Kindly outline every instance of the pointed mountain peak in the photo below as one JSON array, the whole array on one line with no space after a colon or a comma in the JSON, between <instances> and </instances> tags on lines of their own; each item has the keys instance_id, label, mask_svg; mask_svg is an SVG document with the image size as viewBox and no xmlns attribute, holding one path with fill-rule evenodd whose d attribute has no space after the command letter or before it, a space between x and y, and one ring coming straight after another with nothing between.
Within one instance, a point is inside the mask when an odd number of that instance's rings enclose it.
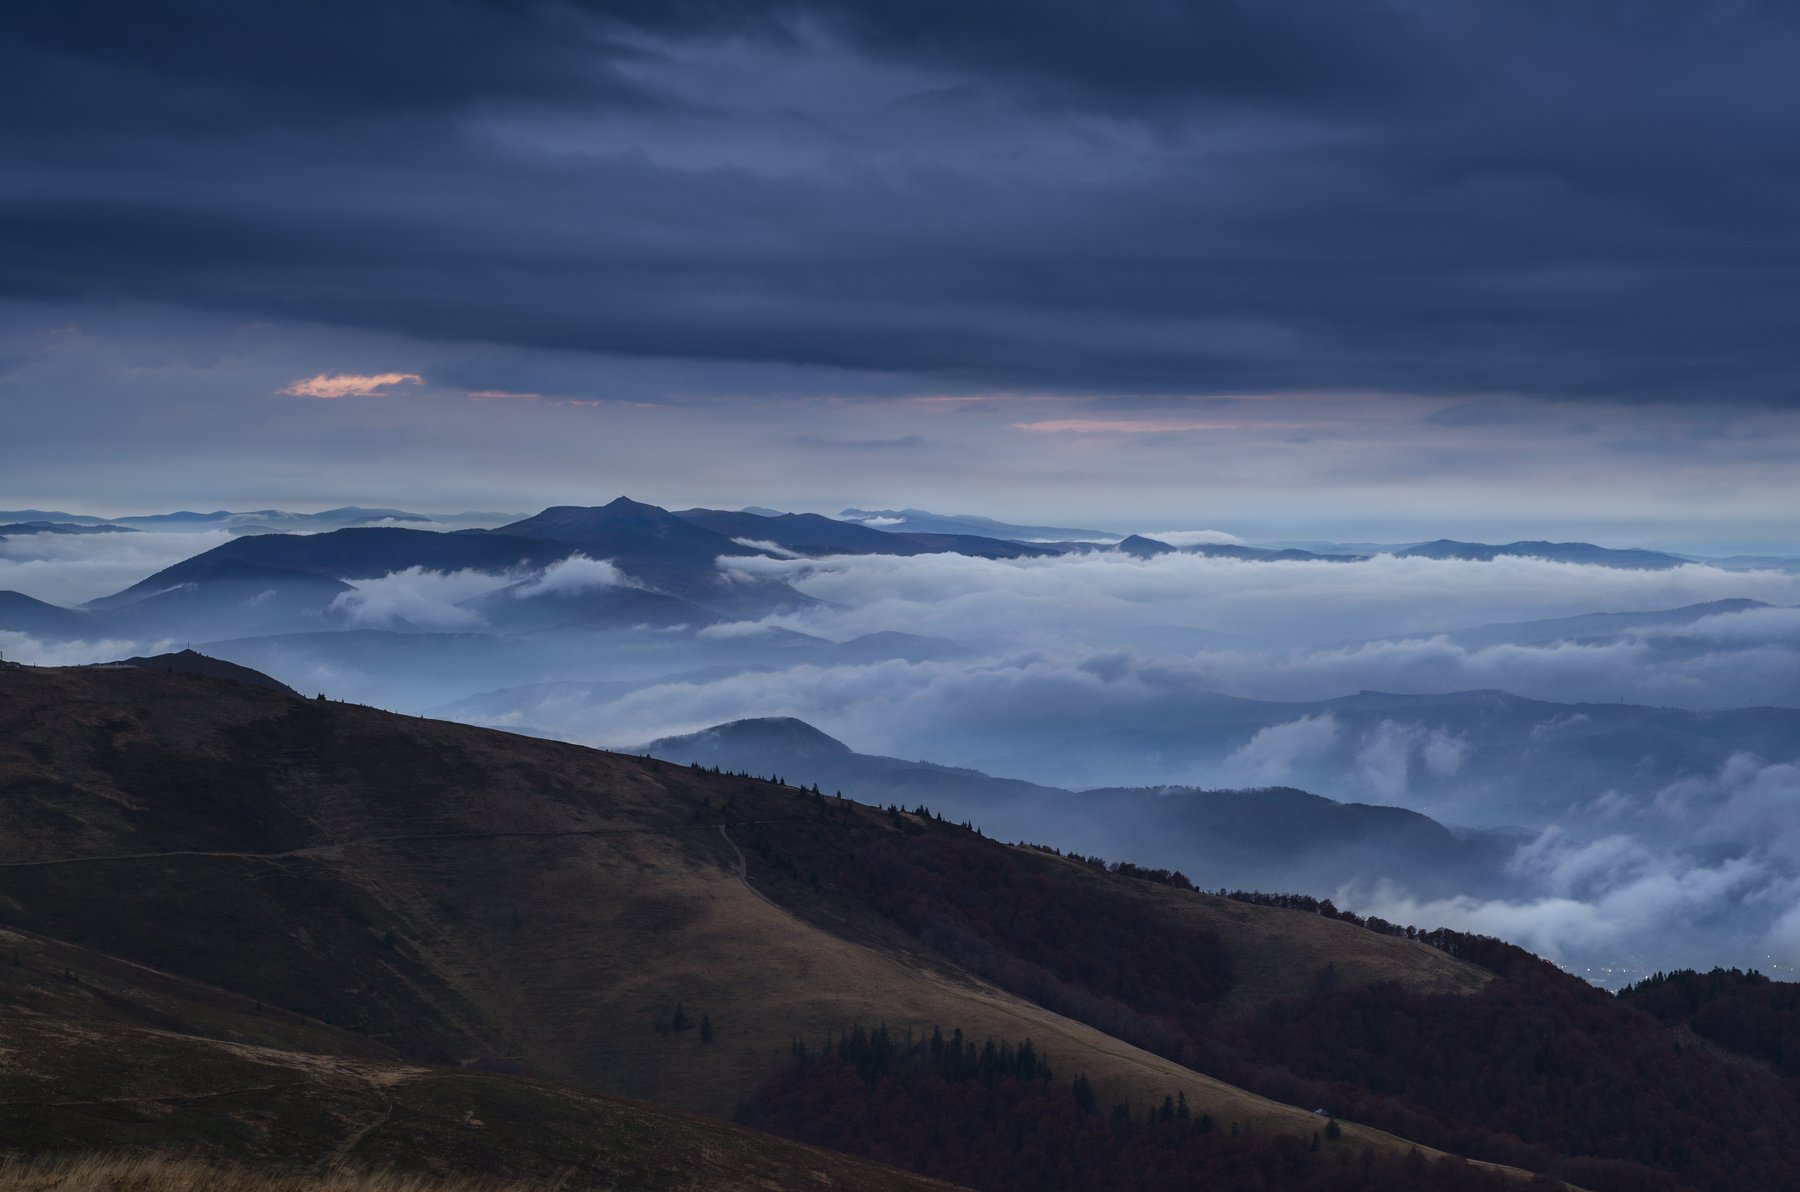
<instances>
[{"instance_id":1,"label":"pointed mountain peak","mask_svg":"<svg viewBox=\"0 0 1800 1192\"><path fill-rule=\"evenodd\" d=\"M1135 534L1120 541L1115 548L1120 552L1140 557L1147 557L1176 552L1176 548L1162 541Z\"/></svg>"},{"instance_id":2,"label":"pointed mountain peak","mask_svg":"<svg viewBox=\"0 0 1800 1192\"><path fill-rule=\"evenodd\" d=\"M529 518L496 528L495 534L561 541L614 555L707 556L750 553L725 536L690 522L662 508L622 496L603 506L553 506Z\"/></svg>"},{"instance_id":3,"label":"pointed mountain peak","mask_svg":"<svg viewBox=\"0 0 1800 1192\"><path fill-rule=\"evenodd\" d=\"M735 755L751 750L776 752L797 757L824 754L851 754L851 748L801 719L790 717L746 718L714 726L690 734L659 739L648 746L648 751L664 757L677 758L695 750L729 752Z\"/></svg>"}]
</instances>

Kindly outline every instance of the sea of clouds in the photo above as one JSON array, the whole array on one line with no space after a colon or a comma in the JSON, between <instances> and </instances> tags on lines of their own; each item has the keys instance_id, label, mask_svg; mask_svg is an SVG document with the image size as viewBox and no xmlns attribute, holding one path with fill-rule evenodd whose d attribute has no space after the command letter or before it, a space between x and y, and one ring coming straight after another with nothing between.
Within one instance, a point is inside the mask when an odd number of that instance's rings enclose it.
<instances>
[{"instance_id":1,"label":"sea of clouds","mask_svg":"<svg viewBox=\"0 0 1800 1192\"><path fill-rule=\"evenodd\" d=\"M1167 744L1215 720L1221 697L1305 704L1370 691L1431 695L1489 689L1556 703L1632 703L1702 710L1800 704L1800 574L1693 566L1644 572L1510 557L1490 562L1377 557L1357 562L1249 562L1178 554L1139 559L1112 553L1000 561L950 555L722 559L728 575L785 581L819 602L803 611L697 631L688 648L747 648L797 633L827 645L893 632L957 642L962 652L933 658L781 659L695 672L691 653L673 675L599 693L510 691L468 718L516 724L598 745L631 745L744 717L796 716L864 751L959 764L1056 785L1265 785L1299 781L1341 758L1339 797L1417 806L1419 789L1469 779L1482 740L1400 715L1359 723L1313 708L1249 728L1204 759ZM1654 789L1592 789L1567 822L1536 822L1508 866L1518 897L1418 900L1399 874L1336 893L1347 905L1400 921L1492 932L1577 966L1604 957L1664 956L1729 938L1731 955L1800 964L1800 740L1789 756L1731 755L1711 771ZM493 600L568 599L633 582L609 561L576 556L545 569L505 573L405 571L354 583L329 612L344 627L479 634L491 628ZM68 606L114 591L225 540L227 534L138 534L21 537L0 541L0 587ZM1768 604L1571 640L1532 641L1533 632L1484 634L1482 646L1459 644L1456 630L1602 612L1652 612L1731 598ZM45 642L0 632L0 653L16 661L68 665L169 648L166 641ZM1585 712L1549 710L1534 735L1580 734ZM512 685L473 669L444 698ZM587 678L612 678L598 655Z\"/></svg>"},{"instance_id":2,"label":"sea of clouds","mask_svg":"<svg viewBox=\"0 0 1800 1192\"><path fill-rule=\"evenodd\" d=\"M151 532L17 535L0 538L0 590L12 590L51 604L72 606L119 591L160 570L230 541L233 535L223 530L196 532Z\"/></svg>"}]
</instances>

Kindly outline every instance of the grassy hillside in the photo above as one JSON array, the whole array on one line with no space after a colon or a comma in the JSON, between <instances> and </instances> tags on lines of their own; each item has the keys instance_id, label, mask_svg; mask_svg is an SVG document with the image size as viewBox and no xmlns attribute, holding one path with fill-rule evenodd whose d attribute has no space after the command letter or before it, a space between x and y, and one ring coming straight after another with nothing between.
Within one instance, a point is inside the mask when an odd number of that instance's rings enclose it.
<instances>
[{"instance_id":1,"label":"grassy hillside","mask_svg":"<svg viewBox=\"0 0 1800 1192\"><path fill-rule=\"evenodd\" d=\"M859 906L988 981L1150 1051L1285 1103L1316 1106L1454 1153L1542 1172L1608 1192L1640 1192L1681 1187L1787 1190L1800 1161L1800 1098L1792 1085L1729 1065L1607 994L1502 941L1438 930L1418 939L1391 925L1345 918L1310 898L1259 907L1205 895L1175 874L996 845L930 815L893 809L884 823L791 821L758 827L752 839L761 887L809 915L827 916L843 905Z\"/></svg>"},{"instance_id":2,"label":"grassy hillside","mask_svg":"<svg viewBox=\"0 0 1800 1192\"><path fill-rule=\"evenodd\" d=\"M154 1153L245 1165L262 1172L320 1175L337 1170L400 1172L463 1183L473 1178L572 1189L867 1189L871 1192L920 1192L945 1185L706 1118L507 1076L435 1069L209 1041L152 1029L8 1016L0 1024L9 1064L0 1073L0 1147L45 1155Z\"/></svg>"},{"instance_id":3,"label":"grassy hillside","mask_svg":"<svg viewBox=\"0 0 1800 1192\"><path fill-rule=\"evenodd\" d=\"M793 1037L815 1038L862 1021L927 1032L939 1024L1038 1044L1115 1094L1150 1101L1180 1090L1197 1109L1271 1129L1311 1130L1311 1115L1202 1076L974 977L863 906L822 896L796 914L741 878L754 834L780 820L823 823L817 802L799 792L658 763L173 674L15 669L0 674L0 787L12 812L0 832L0 917L12 927L170 971L353 1034L420 1063L488 1063L565 1084L728 1116L783 1059ZM829 814L876 832L891 831L887 814L850 804ZM677 1004L692 1021L710 1020L713 1042L670 1028ZM1345 931L1346 949L1391 945ZM1347 1125L1356 1137L1386 1148L1403 1144Z\"/></svg>"},{"instance_id":4,"label":"grassy hillside","mask_svg":"<svg viewBox=\"0 0 1800 1192\"><path fill-rule=\"evenodd\" d=\"M1317 915L1300 914L1203 893L1192 894L1155 883L1135 883L1137 896L1156 906L1158 913L1217 932L1231 952L1236 979L1224 1005L1228 1013L1238 1014L1272 1000L1300 996L1312 989L1328 965L1339 983L1350 987L1393 983L1420 993L1475 994L1493 980L1493 974L1419 941L1369 933L1349 923Z\"/></svg>"},{"instance_id":5,"label":"grassy hillside","mask_svg":"<svg viewBox=\"0 0 1800 1192\"><path fill-rule=\"evenodd\" d=\"M1331 1155L1411 1161L1408 1140L1605 1189L1782 1188L1800 1160L1800 1098L1769 1074L1728 1067L1651 1018L1499 942L1435 932L1431 945L1315 912L1210 897L1173 875L999 843L928 813L876 808L751 778L319 701L198 676L113 668L0 672L0 926L17 955L9 977L18 1055L12 1136L67 1149L187 1136L211 1153L291 1163L307 1146L255 1123L298 1124L299 1137L383 1161L455 1164L447 1170L540 1172L539 1151L571 1159L608 1094L726 1118L745 1106L798 1137L905 1161L957 1097L974 1112L1073 1100L1073 1087L958 1086L950 1098L829 1075L792 1077L792 1048L862 1027L928 1039L936 1028L1033 1047L1102 1106L1172 1104L1252 1139L1313 1138L1322 1106L1342 1121ZM1209 1162L1299 1163L1314 1180L1343 1174L1258 1141L1235 1147L1165 1137L1160 1124L1139 1137L1085 1133L1092 1151L1136 1164L1165 1144ZM811 1135L769 1100L773 1079L798 1079L788 1110L829 1087L837 1134ZM927 1168L956 1180L1006 1163L976 1136L962 1166ZM535 1119L568 1121L530 1146L530 1162L514 1153Z\"/></svg>"},{"instance_id":6,"label":"grassy hillside","mask_svg":"<svg viewBox=\"0 0 1800 1192\"><path fill-rule=\"evenodd\" d=\"M0 1152L41 1157L0 1166L0 1191L59 1188L147 1192L206 1186L225 1192L526 1192L535 1188L736 1190L775 1187L920 1192L945 1185L709 1119L488 1070L439 1068L403 1061L391 1048L271 1005L57 941L0 929Z\"/></svg>"},{"instance_id":7,"label":"grassy hillside","mask_svg":"<svg viewBox=\"0 0 1800 1192\"><path fill-rule=\"evenodd\" d=\"M52 1188L73 1192L531 1192L539 1185L467 1179L444 1180L386 1172L374 1173L344 1169L317 1175L285 1175L236 1166L218 1165L160 1155L97 1155L51 1160L13 1160L0 1163L0 1192L49 1192Z\"/></svg>"}]
</instances>

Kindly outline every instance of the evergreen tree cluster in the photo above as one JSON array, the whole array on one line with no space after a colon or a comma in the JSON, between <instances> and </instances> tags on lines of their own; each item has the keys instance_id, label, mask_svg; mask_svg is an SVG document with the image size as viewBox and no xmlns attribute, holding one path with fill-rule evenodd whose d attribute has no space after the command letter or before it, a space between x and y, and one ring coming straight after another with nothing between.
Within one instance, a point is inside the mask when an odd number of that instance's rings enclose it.
<instances>
[{"instance_id":1,"label":"evergreen tree cluster","mask_svg":"<svg viewBox=\"0 0 1800 1192\"><path fill-rule=\"evenodd\" d=\"M1119 1101L1109 1115L1097 1113L1097 1092L1084 1075L1060 1082L1034 1046L987 1039L978 1046L958 1030L924 1039L857 1027L814 1051L796 1039L789 1064L768 1081L740 1116L749 1125L988 1192L1263 1192L1274 1187L1293 1192L1518 1192L1518 1179L1452 1159L1427 1160L1419 1151L1392 1155L1324 1140L1336 1123L1304 1136L1253 1131L1247 1121L1219 1128L1208 1115L1193 1116L1183 1095L1172 1095L1138 1113Z\"/></svg>"},{"instance_id":2,"label":"evergreen tree cluster","mask_svg":"<svg viewBox=\"0 0 1800 1192\"><path fill-rule=\"evenodd\" d=\"M1760 1060L1788 1079L1800 1082L1800 984L1775 981L1754 970L1716 968L1704 974L1690 969L1657 974L1619 992L1618 999L1666 1023L1684 1025L1701 1036L1731 1050Z\"/></svg>"},{"instance_id":3,"label":"evergreen tree cluster","mask_svg":"<svg viewBox=\"0 0 1800 1192\"><path fill-rule=\"evenodd\" d=\"M868 1032L859 1024L833 1041L828 1037L819 1053L810 1053L798 1039L792 1053L801 1062L813 1056L849 1065L866 1084L889 1078L910 1079L927 1066L942 1081L953 1084L976 1080L990 1086L1001 1080L1050 1081L1053 1073L1029 1039L1017 1046L988 1037L979 1047L958 1028L947 1037L937 1028L928 1039L916 1039L910 1032L896 1037L884 1024Z\"/></svg>"}]
</instances>

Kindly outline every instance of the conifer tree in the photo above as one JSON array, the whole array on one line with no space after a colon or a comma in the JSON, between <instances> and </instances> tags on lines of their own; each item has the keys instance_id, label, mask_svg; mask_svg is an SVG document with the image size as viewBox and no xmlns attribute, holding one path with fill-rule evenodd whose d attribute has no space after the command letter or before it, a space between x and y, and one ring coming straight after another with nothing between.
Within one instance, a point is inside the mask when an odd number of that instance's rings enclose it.
<instances>
[{"instance_id":1,"label":"conifer tree","mask_svg":"<svg viewBox=\"0 0 1800 1192\"><path fill-rule=\"evenodd\" d=\"M1083 1116L1091 1114L1096 1109L1096 1097L1091 1084L1085 1074L1081 1074L1076 1077L1073 1086L1073 1096L1079 1110Z\"/></svg>"}]
</instances>

